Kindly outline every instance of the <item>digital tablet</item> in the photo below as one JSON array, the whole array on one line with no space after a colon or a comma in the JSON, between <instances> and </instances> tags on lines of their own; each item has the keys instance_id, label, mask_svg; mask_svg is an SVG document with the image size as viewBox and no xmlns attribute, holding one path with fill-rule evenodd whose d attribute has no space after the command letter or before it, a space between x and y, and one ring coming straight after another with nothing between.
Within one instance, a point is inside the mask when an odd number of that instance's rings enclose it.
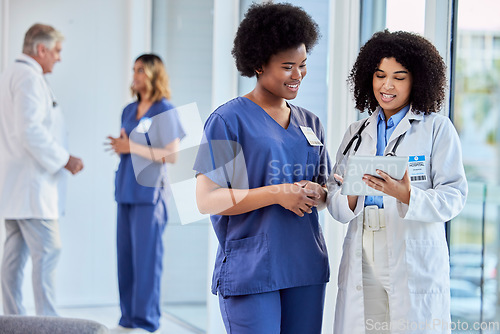
<instances>
[{"instance_id":1,"label":"digital tablet","mask_svg":"<svg viewBox=\"0 0 500 334\"><path fill-rule=\"evenodd\" d=\"M408 157L404 156L350 156L347 163L347 166L342 185L341 194L346 195L357 195L380 196L384 196L385 194L368 186L362 179L364 174L368 174L380 177L376 172L377 168L385 172L395 179L400 180L404 176L408 163Z\"/></svg>"}]
</instances>

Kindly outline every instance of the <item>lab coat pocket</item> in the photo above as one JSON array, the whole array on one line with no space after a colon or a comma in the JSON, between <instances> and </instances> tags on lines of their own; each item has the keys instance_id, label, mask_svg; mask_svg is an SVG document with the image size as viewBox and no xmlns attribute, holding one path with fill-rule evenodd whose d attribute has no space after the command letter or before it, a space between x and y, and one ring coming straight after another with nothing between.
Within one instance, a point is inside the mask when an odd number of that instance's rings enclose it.
<instances>
[{"instance_id":1,"label":"lab coat pocket","mask_svg":"<svg viewBox=\"0 0 500 334\"><path fill-rule=\"evenodd\" d=\"M270 290L270 262L267 235L262 234L257 236L236 240L230 240L226 241L225 283L228 284L224 287L228 295L240 295L258 293Z\"/></svg>"},{"instance_id":2,"label":"lab coat pocket","mask_svg":"<svg viewBox=\"0 0 500 334\"><path fill-rule=\"evenodd\" d=\"M406 259L408 279L408 287L411 293L420 294L447 293L448 289L449 263L448 264L447 247L444 241L436 240L411 240L406 240Z\"/></svg>"}]
</instances>

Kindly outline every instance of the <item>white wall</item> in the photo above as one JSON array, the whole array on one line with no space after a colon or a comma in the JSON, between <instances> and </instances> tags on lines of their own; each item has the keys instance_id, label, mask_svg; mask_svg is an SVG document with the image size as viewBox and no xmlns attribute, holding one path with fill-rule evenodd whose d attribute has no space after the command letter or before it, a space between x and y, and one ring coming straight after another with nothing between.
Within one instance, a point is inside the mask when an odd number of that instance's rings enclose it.
<instances>
[{"instance_id":1,"label":"white wall","mask_svg":"<svg viewBox=\"0 0 500 334\"><path fill-rule=\"evenodd\" d=\"M6 64L7 58L7 45L8 39L6 35L8 30L7 28L8 22L8 0L0 0L0 71L2 71Z\"/></svg>"}]
</instances>

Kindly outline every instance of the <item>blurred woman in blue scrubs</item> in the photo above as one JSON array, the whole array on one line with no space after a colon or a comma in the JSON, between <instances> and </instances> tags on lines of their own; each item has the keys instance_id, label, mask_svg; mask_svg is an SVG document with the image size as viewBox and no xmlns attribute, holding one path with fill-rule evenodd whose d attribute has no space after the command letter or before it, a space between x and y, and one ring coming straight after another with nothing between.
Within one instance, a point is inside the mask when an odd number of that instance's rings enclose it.
<instances>
[{"instance_id":1,"label":"blurred woman in blue scrubs","mask_svg":"<svg viewBox=\"0 0 500 334\"><path fill-rule=\"evenodd\" d=\"M295 98L306 74L307 54L318 40L318 26L307 13L300 8L287 4L264 3L251 5L240 25L234 41L233 55L238 69L243 76L258 78L255 88L247 94L233 99L216 109L206 121L204 135L194 167L197 173L197 202L200 212L209 213L219 244L213 277L212 292L219 295L220 307L227 332L235 334L276 333L304 333L313 334L321 332L325 289L329 276L328 255L318 219L318 211L325 206L326 191L325 185L330 169L329 156L324 146L325 134L318 117L305 109L286 102Z\"/></svg>"},{"instance_id":2,"label":"blurred woman in blue scrubs","mask_svg":"<svg viewBox=\"0 0 500 334\"><path fill-rule=\"evenodd\" d=\"M168 100L170 96L168 77L161 59L153 54L143 54L136 59L133 69L133 82L130 90L137 100L125 107L122 116L120 137L108 137L110 148L120 155L120 163L116 173L115 188L115 198L118 204L117 223L117 236L118 276L121 311L122 315L116 333L128 331L132 328L139 328L149 332L158 331L160 316L160 288L163 252L162 235L167 222L167 211L166 202L167 196L166 163L175 163L180 140L185 136L176 110Z\"/></svg>"}]
</instances>

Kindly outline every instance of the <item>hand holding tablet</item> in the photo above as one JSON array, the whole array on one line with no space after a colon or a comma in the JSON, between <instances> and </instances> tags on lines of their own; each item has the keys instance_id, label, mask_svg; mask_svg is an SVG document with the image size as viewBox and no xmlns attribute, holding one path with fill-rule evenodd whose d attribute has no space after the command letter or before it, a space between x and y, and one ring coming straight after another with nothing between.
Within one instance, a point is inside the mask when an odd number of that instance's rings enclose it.
<instances>
[{"instance_id":1,"label":"hand holding tablet","mask_svg":"<svg viewBox=\"0 0 500 334\"><path fill-rule=\"evenodd\" d=\"M346 195L382 196L387 195L379 191L368 186L362 179L364 174L368 174L379 177L375 170L382 170L396 180L401 180L403 177L407 167L408 161L408 157L404 156L350 156L348 162L342 185L341 194Z\"/></svg>"}]
</instances>

